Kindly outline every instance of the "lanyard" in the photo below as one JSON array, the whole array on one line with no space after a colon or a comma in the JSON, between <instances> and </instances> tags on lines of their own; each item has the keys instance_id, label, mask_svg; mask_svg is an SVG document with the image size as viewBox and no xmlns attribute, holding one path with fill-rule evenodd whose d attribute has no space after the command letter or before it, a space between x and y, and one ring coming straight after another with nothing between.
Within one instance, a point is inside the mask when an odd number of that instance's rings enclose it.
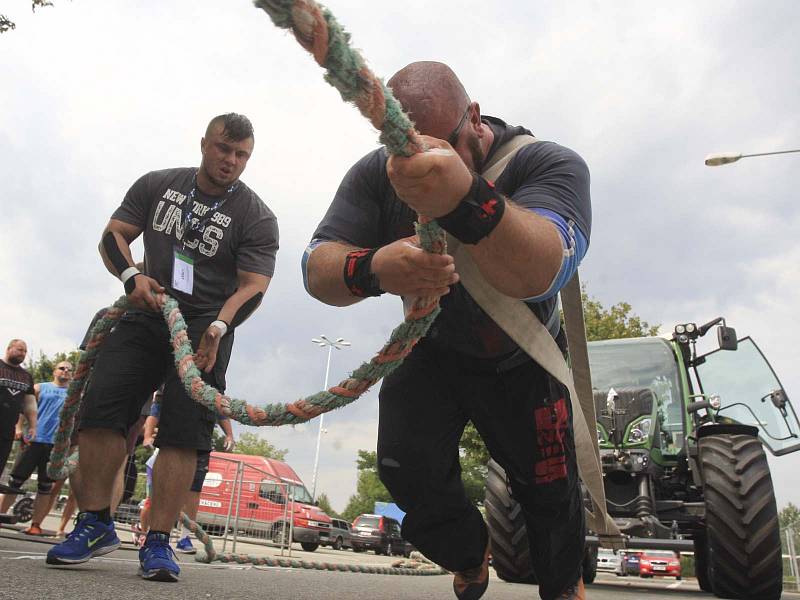
<instances>
[{"instance_id":1,"label":"lanyard","mask_svg":"<svg viewBox=\"0 0 800 600\"><path fill-rule=\"evenodd\" d=\"M187 240L187 233L190 231L202 231L217 209L221 208L230 196L238 187L238 181L234 182L226 191L223 197L217 200L206 212L206 217L200 220L195 224L189 225L194 215L193 208L195 200L197 196L197 170L193 177L192 184L192 188L187 197L187 210L183 225L183 247L186 248Z\"/></svg>"}]
</instances>

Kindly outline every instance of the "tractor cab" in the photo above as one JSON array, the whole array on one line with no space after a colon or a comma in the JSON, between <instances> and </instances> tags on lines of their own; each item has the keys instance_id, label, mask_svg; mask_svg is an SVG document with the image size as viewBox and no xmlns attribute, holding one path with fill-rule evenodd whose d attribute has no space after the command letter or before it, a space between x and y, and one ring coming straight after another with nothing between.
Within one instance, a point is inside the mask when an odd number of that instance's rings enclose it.
<instances>
[{"instance_id":1,"label":"tractor cab","mask_svg":"<svg viewBox=\"0 0 800 600\"><path fill-rule=\"evenodd\" d=\"M614 450L618 453L625 449L655 450L653 458L659 461L673 457L682 449L685 436L685 416L681 368L668 341L661 338L649 337L593 342L588 345L597 423L598 442L601 450Z\"/></svg>"}]
</instances>

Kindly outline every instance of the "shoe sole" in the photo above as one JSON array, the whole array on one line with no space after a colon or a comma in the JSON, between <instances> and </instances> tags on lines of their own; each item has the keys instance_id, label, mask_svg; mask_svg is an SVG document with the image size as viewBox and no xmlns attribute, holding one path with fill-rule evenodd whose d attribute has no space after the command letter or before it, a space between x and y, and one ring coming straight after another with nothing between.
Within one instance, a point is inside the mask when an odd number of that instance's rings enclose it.
<instances>
[{"instance_id":1,"label":"shoe sole","mask_svg":"<svg viewBox=\"0 0 800 600\"><path fill-rule=\"evenodd\" d=\"M118 541L116 543L93 550L88 556L77 559L67 559L55 556L48 555L46 559L46 564L63 566L67 566L85 563L92 558L105 555L114 551L120 547L121 543L122 542Z\"/></svg>"},{"instance_id":2,"label":"shoe sole","mask_svg":"<svg viewBox=\"0 0 800 600\"><path fill-rule=\"evenodd\" d=\"M179 575L164 568L150 571L144 571L140 566L139 574L142 578L149 581L166 582L175 582L179 581Z\"/></svg>"},{"instance_id":3,"label":"shoe sole","mask_svg":"<svg viewBox=\"0 0 800 600\"><path fill-rule=\"evenodd\" d=\"M186 554L192 555L197 553L197 549L185 550L176 548L176 550L175 550L177 553Z\"/></svg>"},{"instance_id":4,"label":"shoe sole","mask_svg":"<svg viewBox=\"0 0 800 600\"><path fill-rule=\"evenodd\" d=\"M484 595L488 588L489 580L488 575L485 581L478 583L471 583L459 594L454 587L454 592L458 600L478 600Z\"/></svg>"}]
</instances>

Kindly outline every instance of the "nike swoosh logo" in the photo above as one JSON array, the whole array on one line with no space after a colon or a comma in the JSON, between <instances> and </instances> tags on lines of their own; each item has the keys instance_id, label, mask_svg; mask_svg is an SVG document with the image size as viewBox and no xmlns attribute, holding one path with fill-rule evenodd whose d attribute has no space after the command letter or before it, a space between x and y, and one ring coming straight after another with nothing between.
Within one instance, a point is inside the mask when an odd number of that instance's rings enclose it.
<instances>
[{"instance_id":1,"label":"nike swoosh logo","mask_svg":"<svg viewBox=\"0 0 800 600\"><path fill-rule=\"evenodd\" d=\"M92 547L103 538L105 534L104 534L92 540L93 539L88 539L88 547L90 548Z\"/></svg>"}]
</instances>

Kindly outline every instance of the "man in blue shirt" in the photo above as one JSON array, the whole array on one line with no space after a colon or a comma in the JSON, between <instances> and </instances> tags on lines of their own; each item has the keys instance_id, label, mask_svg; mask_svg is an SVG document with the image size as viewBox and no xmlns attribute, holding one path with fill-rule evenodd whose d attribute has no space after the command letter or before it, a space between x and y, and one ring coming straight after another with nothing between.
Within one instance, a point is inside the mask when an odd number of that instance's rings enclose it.
<instances>
[{"instance_id":1,"label":"man in blue shirt","mask_svg":"<svg viewBox=\"0 0 800 600\"><path fill-rule=\"evenodd\" d=\"M38 421L35 435L20 454L10 475L10 484L19 489L31 475L34 470L38 470L38 486L31 527L23 532L30 535L42 535L40 526L50 507L50 496L54 481L47 476L47 467L59 422L59 415L67 395L67 389L72 376L72 365L66 361L61 361L55 366L52 382L38 383L33 386L38 405ZM0 508L1 513L7 512L17 496L9 494L4 496Z\"/></svg>"}]
</instances>

